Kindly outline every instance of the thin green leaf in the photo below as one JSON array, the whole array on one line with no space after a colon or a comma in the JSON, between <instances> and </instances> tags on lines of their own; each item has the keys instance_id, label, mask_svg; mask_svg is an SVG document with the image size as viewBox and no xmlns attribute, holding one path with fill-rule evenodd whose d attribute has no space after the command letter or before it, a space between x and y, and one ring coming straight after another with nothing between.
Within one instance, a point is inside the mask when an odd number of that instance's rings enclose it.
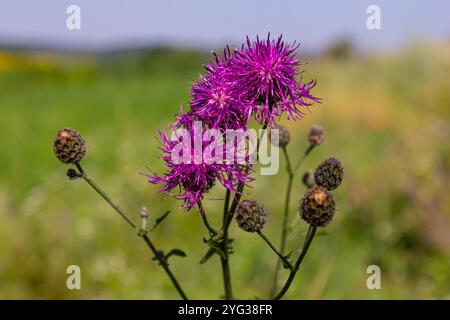
<instances>
[{"instance_id":1,"label":"thin green leaf","mask_svg":"<svg viewBox=\"0 0 450 320\"><path fill-rule=\"evenodd\" d=\"M151 231L152 231L171 213L170 209L169 211L166 212L161 216L156 219L154 224L150 230Z\"/></svg>"},{"instance_id":2,"label":"thin green leaf","mask_svg":"<svg viewBox=\"0 0 450 320\"><path fill-rule=\"evenodd\" d=\"M182 257L186 257L187 256L185 252L183 250L179 249L172 249L165 257L165 258L167 261L169 257L173 255L174 256Z\"/></svg>"},{"instance_id":3,"label":"thin green leaf","mask_svg":"<svg viewBox=\"0 0 450 320\"><path fill-rule=\"evenodd\" d=\"M211 247L202 258L199 263L202 264L206 263L215 253L215 252Z\"/></svg>"},{"instance_id":4,"label":"thin green leaf","mask_svg":"<svg viewBox=\"0 0 450 320\"><path fill-rule=\"evenodd\" d=\"M211 247L211 249L213 249L215 253L216 253L222 257L222 258L226 258L225 253L218 247Z\"/></svg>"}]
</instances>

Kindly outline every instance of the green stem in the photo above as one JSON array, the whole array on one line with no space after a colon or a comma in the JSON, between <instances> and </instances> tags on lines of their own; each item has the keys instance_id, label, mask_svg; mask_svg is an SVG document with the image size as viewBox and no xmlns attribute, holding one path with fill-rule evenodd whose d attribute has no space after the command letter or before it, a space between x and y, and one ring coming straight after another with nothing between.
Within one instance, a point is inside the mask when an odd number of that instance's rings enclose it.
<instances>
[{"instance_id":1,"label":"green stem","mask_svg":"<svg viewBox=\"0 0 450 320\"><path fill-rule=\"evenodd\" d=\"M200 201L197 203L199 208L200 214L202 218L203 222L205 226L208 230L211 236L213 236L217 234L218 233L209 223L203 207Z\"/></svg>"},{"instance_id":2,"label":"green stem","mask_svg":"<svg viewBox=\"0 0 450 320\"><path fill-rule=\"evenodd\" d=\"M298 271L303 260L306 255L315 235L317 227L310 226L309 227L300 255L297 260L294 266L294 268L291 272L285 284L278 294L272 299L274 300L278 300L282 298L288 290L294 279L297 272Z\"/></svg>"},{"instance_id":3,"label":"green stem","mask_svg":"<svg viewBox=\"0 0 450 320\"><path fill-rule=\"evenodd\" d=\"M296 165L294 169L294 171L297 171L304 161L309 154L315 147L315 145L310 145L306 150L302 157L299 160Z\"/></svg>"},{"instance_id":4,"label":"green stem","mask_svg":"<svg viewBox=\"0 0 450 320\"><path fill-rule=\"evenodd\" d=\"M181 287L178 281L172 272L166 260L159 255L157 250L146 233L142 237L152 252L158 260L160 264L163 268L169 277L171 281L182 298L184 300L188 300L188 299Z\"/></svg>"},{"instance_id":5,"label":"green stem","mask_svg":"<svg viewBox=\"0 0 450 320\"><path fill-rule=\"evenodd\" d=\"M85 174L80 164L78 163L77 162L76 166L80 172L81 177L106 201L108 202L108 203L133 229L136 229L136 226L121 208L115 204L105 192L91 179Z\"/></svg>"},{"instance_id":6,"label":"green stem","mask_svg":"<svg viewBox=\"0 0 450 320\"><path fill-rule=\"evenodd\" d=\"M222 228L220 232L223 234L223 240L221 244L221 248L224 253L224 257L221 257L222 270L224 282L225 290L225 298L228 300L233 299L232 287L231 282L231 276L229 264L228 243L228 230L241 197L246 184L242 183L238 185L238 186L232 202L230 208L229 205L230 195L231 195L230 191L227 191L224 204L223 221ZM260 141L262 138L267 128L268 125L267 122L263 125L263 130L258 140L257 147L257 157L259 152Z\"/></svg>"},{"instance_id":7,"label":"green stem","mask_svg":"<svg viewBox=\"0 0 450 320\"><path fill-rule=\"evenodd\" d=\"M86 174L79 163L76 163L76 166L79 171L79 176L89 184L114 210L120 214L120 215L132 228L136 230L136 226L121 208L115 204L107 194L90 178ZM168 264L166 260L158 253L158 251L145 232L141 237L142 237L149 248L161 265L173 284L183 300L188 300L188 299L174 275L170 269Z\"/></svg>"},{"instance_id":8,"label":"green stem","mask_svg":"<svg viewBox=\"0 0 450 320\"><path fill-rule=\"evenodd\" d=\"M285 266L289 266L287 267L292 271L293 271L293 267L289 261L279 252L278 251L268 238L260 231L258 231L259 236L266 242L269 246L277 255L280 259L279 261L282 261Z\"/></svg>"},{"instance_id":9,"label":"green stem","mask_svg":"<svg viewBox=\"0 0 450 320\"><path fill-rule=\"evenodd\" d=\"M286 170L288 174L288 180L284 208L281 237L280 244L280 251L283 256L285 253L285 249L287 236L288 232L289 212L289 207L292 189L294 174L288 153L287 148L283 146L282 150L286 160L287 165L286 166ZM281 268L281 261L277 260L271 292L270 293L272 297L275 293L278 288L278 280Z\"/></svg>"},{"instance_id":10,"label":"green stem","mask_svg":"<svg viewBox=\"0 0 450 320\"><path fill-rule=\"evenodd\" d=\"M222 272L223 276L225 295L225 299L229 300L233 299L233 295L231 279L231 275L229 263L228 240L228 228L231 220L233 220L229 218L230 214L232 219L233 215L229 213L229 204L231 192L227 189L225 197L223 215L223 227L222 225L223 233L223 240L221 244L221 249L224 253L224 256L221 257Z\"/></svg>"},{"instance_id":11,"label":"green stem","mask_svg":"<svg viewBox=\"0 0 450 320\"><path fill-rule=\"evenodd\" d=\"M281 237L280 246L280 252L285 255L285 249L289 226L289 209L290 201L292 190L293 180L296 172L309 154L314 149L315 145L310 145L305 151L303 155L299 160L294 169L292 166L288 152L286 147L282 148L283 153L286 160L286 171L288 175L287 187L284 206L284 213L283 217ZM278 281L281 268L281 263L278 259L275 269L274 277L271 290L269 295L273 296L278 288Z\"/></svg>"}]
</instances>

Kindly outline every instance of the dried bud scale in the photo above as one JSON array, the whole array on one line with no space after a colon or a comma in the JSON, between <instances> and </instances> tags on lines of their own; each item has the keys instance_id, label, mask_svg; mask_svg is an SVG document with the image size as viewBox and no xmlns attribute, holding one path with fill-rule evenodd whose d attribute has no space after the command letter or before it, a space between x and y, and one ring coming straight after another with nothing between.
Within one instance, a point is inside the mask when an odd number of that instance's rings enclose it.
<instances>
[{"instance_id":1,"label":"dried bud scale","mask_svg":"<svg viewBox=\"0 0 450 320\"><path fill-rule=\"evenodd\" d=\"M334 216L336 209L335 201L333 195L329 191L322 187L314 187L306 192L300 203L299 213L302 219L312 226L317 227L323 227L330 223Z\"/></svg>"},{"instance_id":2,"label":"dried bud scale","mask_svg":"<svg viewBox=\"0 0 450 320\"><path fill-rule=\"evenodd\" d=\"M56 156L60 161L67 164L80 162L84 158L86 154L86 146L84 138L80 135L77 131L70 128L66 128L59 130L54 140L54 144L53 149Z\"/></svg>"},{"instance_id":3,"label":"dried bud scale","mask_svg":"<svg viewBox=\"0 0 450 320\"><path fill-rule=\"evenodd\" d=\"M235 219L239 227L243 230L247 232L259 232L267 221L267 213L265 208L261 204L256 201L252 200L245 200L240 202L236 210L235 215Z\"/></svg>"}]
</instances>

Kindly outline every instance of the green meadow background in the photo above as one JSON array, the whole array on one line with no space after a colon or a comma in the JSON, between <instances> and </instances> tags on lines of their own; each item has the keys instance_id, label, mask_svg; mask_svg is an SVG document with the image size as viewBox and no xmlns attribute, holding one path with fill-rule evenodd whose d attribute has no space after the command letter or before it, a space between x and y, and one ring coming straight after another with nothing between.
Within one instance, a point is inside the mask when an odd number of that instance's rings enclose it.
<instances>
[{"instance_id":1,"label":"green meadow background","mask_svg":"<svg viewBox=\"0 0 450 320\"><path fill-rule=\"evenodd\" d=\"M159 48L139 51L131 50L100 54L79 54L38 50L0 50L0 299L178 299L177 294L161 268L153 261L146 246L109 206L82 181L69 181L65 175L67 167L56 160L51 149L57 129L69 126L80 131L88 142L88 154L83 164L87 172L138 222L141 206L149 207L151 223L168 209L173 212L150 236L161 250L183 249L188 257L171 257L170 264L190 298L221 299L223 292L219 258L213 257L207 264L198 264L207 247L201 239L207 235L197 211L183 212L177 200L157 194L158 186L149 185L141 174L148 166L159 173L164 169L159 157L157 130L169 124L181 105L188 101L190 85L210 58L207 53ZM337 156L345 167L345 180L335 194L339 208L334 221L315 240L286 298L293 299L450 299L450 293L450 76L450 44L416 43L395 52L365 55L353 53L344 42L319 55L303 57L307 62L304 77L317 79L316 95L323 98L323 103L312 107L303 120L296 122L281 121L291 129L293 139L288 148L294 162L307 147L306 134L313 123L323 124L326 131L326 143L314 150L296 176L290 211L292 226L288 246L293 251L300 246L307 228L297 215L298 202L305 190L301 182L301 174L329 156ZM239 298L266 298L271 284L276 257L256 234L243 233L233 222L230 233L234 241L231 269L235 295ZM261 201L268 208L269 220L264 233L278 244L287 174L282 159L280 174L258 177L245 197ZM204 204L211 222L218 227L221 220L223 188L216 186ZM82 290L68 290L66 269L70 264L81 267ZM381 267L381 290L368 290L366 268L374 264Z\"/></svg>"}]
</instances>

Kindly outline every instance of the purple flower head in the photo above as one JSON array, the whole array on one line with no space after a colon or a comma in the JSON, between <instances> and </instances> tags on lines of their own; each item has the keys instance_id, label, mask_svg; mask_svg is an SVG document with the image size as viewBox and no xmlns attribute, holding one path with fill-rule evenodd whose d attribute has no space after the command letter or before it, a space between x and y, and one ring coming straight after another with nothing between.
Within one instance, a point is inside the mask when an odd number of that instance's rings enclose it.
<instances>
[{"instance_id":1,"label":"purple flower head","mask_svg":"<svg viewBox=\"0 0 450 320\"><path fill-rule=\"evenodd\" d=\"M282 35L276 41L270 39L270 32L267 40L262 42L259 38L253 43L247 36L247 47L242 46L242 49L237 51L231 62L227 76L229 80L238 83L243 93L249 101L255 119L262 124L266 122L271 125L275 124L274 116L280 116L285 112L289 118L298 119L303 115L300 107L309 106L321 100L312 95L310 91L315 85L314 81L305 84L298 79L300 62L295 56L295 51L299 46L294 44L290 45L282 41Z\"/></svg>"},{"instance_id":2,"label":"purple flower head","mask_svg":"<svg viewBox=\"0 0 450 320\"><path fill-rule=\"evenodd\" d=\"M217 180L226 188L235 192L239 184L248 182L252 180L249 176L244 166L235 164L226 164L222 162L216 163L205 157L203 151L197 152L198 143L195 126L191 129L174 131L170 139L168 131L159 133L161 140L161 149L163 153L162 157L169 171L162 176L155 174L144 174L152 184L163 183L162 187L159 191L172 196L183 201L183 207L190 211L196 204L202 200L207 192L212 188ZM202 151L208 146L210 142L206 142L200 141ZM173 193L173 189L178 189L178 192Z\"/></svg>"},{"instance_id":3,"label":"purple flower head","mask_svg":"<svg viewBox=\"0 0 450 320\"><path fill-rule=\"evenodd\" d=\"M191 90L192 99L190 102L191 109L190 114L197 120L203 121L211 128L232 129L236 129L245 127L247 123L248 104L243 99L239 84L235 81L226 78L233 56L230 52L229 48L225 48L223 57L219 58L215 53L213 53L216 59L215 63L206 65L207 74L202 76L199 82L195 82Z\"/></svg>"},{"instance_id":4,"label":"purple flower head","mask_svg":"<svg viewBox=\"0 0 450 320\"><path fill-rule=\"evenodd\" d=\"M183 108L184 107L180 106L180 111L175 116L176 120L175 121L171 126L172 129L183 128L185 128L190 129L195 120L195 118L193 114L189 112L188 113L184 112Z\"/></svg>"}]
</instances>

